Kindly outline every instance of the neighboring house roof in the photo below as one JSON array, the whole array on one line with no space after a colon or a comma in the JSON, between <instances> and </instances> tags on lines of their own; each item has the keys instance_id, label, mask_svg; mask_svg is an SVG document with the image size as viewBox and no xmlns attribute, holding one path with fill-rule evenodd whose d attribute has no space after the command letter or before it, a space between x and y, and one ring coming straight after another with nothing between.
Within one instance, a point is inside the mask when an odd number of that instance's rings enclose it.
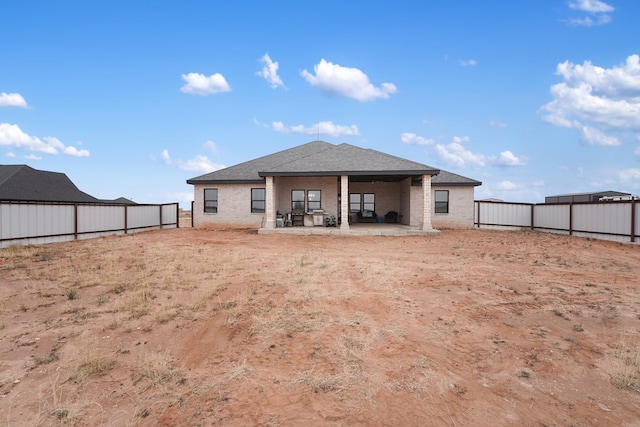
<instances>
[{"instance_id":1,"label":"neighboring house roof","mask_svg":"<svg viewBox=\"0 0 640 427\"><path fill-rule=\"evenodd\" d=\"M123 197L119 197L119 198L111 200L107 199L101 199L100 202L105 203L111 204L128 205L137 205L137 203L129 199Z\"/></svg>"},{"instance_id":2,"label":"neighboring house roof","mask_svg":"<svg viewBox=\"0 0 640 427\"><path fill-rule=\"evenodd\" d=\"M592 192L576 193L564 194L549 196L545 197L560 197L583 196L625 196L632 195L628 193L616 191L600 191L596 192Z\"/></svg>"},{"instance_id":3,"label":"neighboring house roof","mask_svg":"<svg viewBox=\"0 0 640 427\"><path fill-rule=\"evenodd\" d=\"M83 203L99 203L99 200L79 190L65 174L34 169L26 165L0 165L0 200L7 201L33 201Z\"/></svg>"},{"instance_id":4,"label":"neighboring house roof","mask_svg":"<svg viewBox=\"0 0 640 427\"><path fill-rule=\"evenodd\" d=\"M432 175L436 179L438 174L444 173L445 178L440 184L459 185L480 185L480 182L473 180L419 163L370 149L366 149L347 144L334 145L323 141L314 141L299 146L187 180L187 184L244 183L263 183L266 176L324 176L349 175L352 180L370 180L373 176L378 180L392 180L403 179L410 176Z\"/></svg>"}]
</instances>

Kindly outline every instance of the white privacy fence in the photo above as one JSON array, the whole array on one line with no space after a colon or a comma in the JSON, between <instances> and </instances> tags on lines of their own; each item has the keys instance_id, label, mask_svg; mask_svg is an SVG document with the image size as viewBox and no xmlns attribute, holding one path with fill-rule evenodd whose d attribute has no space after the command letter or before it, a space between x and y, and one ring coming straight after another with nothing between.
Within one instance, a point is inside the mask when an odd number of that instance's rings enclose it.
<instances>
[{"instance_id":1,"label":"white privacy fence","mask_svg":"<svg viewBox=\"0 0 640 427\"><path fill-rule=\"evenodd\" d=\"M123 234L178 227L179 209L178 203L151 205L75 204L27 202L0 202L0 247L6 247L12 244L32 244L58 242L80 239L85 239L117 234Z\"/></svg>"},{"instance_id":2,"label":"white privacy fence","mask_svg":"<svg viewBox=\"0 0 640 427\"><path fill-rule=\"evenodd\" d=\"M538 204L480 201L474 201L474 225L480 228L509 229L520 229L525 228L533 230L624 242L638 242L640 238L640 200L625 201L579 203L561 204Z\"/></svg>"}]
</instances>

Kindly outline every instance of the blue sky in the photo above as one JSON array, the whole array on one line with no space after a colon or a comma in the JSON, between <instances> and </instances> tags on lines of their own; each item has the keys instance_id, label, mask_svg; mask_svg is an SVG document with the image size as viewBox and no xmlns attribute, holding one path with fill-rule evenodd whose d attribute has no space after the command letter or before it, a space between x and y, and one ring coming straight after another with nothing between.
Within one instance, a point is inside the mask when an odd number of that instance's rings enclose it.
<instances>
[{"instance_id":1,"label":"blue sky","mask_svg":"<svg viewBox=\"0 0 640 427\"><path fill-rule=\"evenodd\" d=\"M140 203L180 202L184 208L194 196L188 178L318 139L375 149L483 181L476 189L476 199L492 197L509 201L542 202L545 195L604 190L640 193L640 2L636 0L535 0L505 1L453 0L445 2L337 1L312 2L294 1L55 1L5 0L0 7L0 164L27 164L35 168L66 173L80 189L100 198L128 197Z\"/></svg>"}]
</instances>

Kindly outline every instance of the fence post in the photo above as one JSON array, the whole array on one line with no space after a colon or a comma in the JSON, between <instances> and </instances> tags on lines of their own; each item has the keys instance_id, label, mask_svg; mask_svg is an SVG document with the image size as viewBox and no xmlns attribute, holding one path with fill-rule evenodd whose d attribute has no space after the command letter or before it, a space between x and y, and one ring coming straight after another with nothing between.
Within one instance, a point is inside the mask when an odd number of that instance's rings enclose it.
<instances>
[{"instance_id":1,"label":"fence post","mask_svg":"<svg viewBox=\"0 0 640 427\"><path fill-rule=\"evenodd\" d=\"M531 204L531 223L530 230L533 231L534 229L534 225L535 221L534 220L535 208L535 204Z\"/></svg>"},{"instance_id":2,"label":"fence post","mask_svg":"<svg viewBox=\"0 0 640 427\"><path fill-rule=\"evenodd\" d=\"M194 201L191 201L191 228L195 227L194 226Z\"/></svg>"},{"instance_id":3,"label":"fence post","mask_svg":"<svg viewBox=\"0 0 640 427\"><path fill-rule=\"evenodd\" d=\"M480 209L481 201L477 201L477 224L478 228L482 228L480 226ZM192 210L192 216L193 214L193 208Z\"/></svg>"},{"instance_id":4,"label":"fence post","mask_svg":"<svg viewBox=\"0 0 640 427\"><path fill-rule=\"evenodd\" d=\"M634 243L635 241L636 228L635 219L635 215L636 203L638 203L634 200L631 200L631 242Z\"/></svg>"},{"instance_id":5,"label":"fence post","mask_svg":"<svg viewBox=\"0 0 640 427\"><path fill-rule=\"evenodd\" d=\"M177 203L176 206L176 228L180 228L179 217L180 219L180 215L179 203Z\"/></svg>"},{"instance_id":6,"label":"fence post","mask_svg":"<svg viewBox=\"0 0 640 427\"><path fill-rule=\"evenodd\" d=\"M127 234L128 234L128 205L124 205L124 233Z\"/></svg>"},{"instance_id":7,"label":"fence post","mask_svg":"<svg viewBox=\"0 0 640 427\"><path fill-rule=\"evenodd\" d=\"M74 205L74 240L77 240L78 238L78 205L76 202Z\"/></svg>"},{"instance_id":8,"label":"fence post","mask_svg":"<svg viewBox=\"0 0 640 427\"><path fill-rule=\"evenodd\" d=\"M572 235L573 233L573 203L570 203L569 206L569 235Z\"/></svg>"},{"instance_id":9,"label":"fence post","mask_svg":"<svg viewBox=\"0 0 640 427\"><path fill-rule=\"evenodd\" d=\"M159 228L161 231L163 224L163 220L162 211L163 205L158 205L159 211Z\"/></svg>"}]
</instances>

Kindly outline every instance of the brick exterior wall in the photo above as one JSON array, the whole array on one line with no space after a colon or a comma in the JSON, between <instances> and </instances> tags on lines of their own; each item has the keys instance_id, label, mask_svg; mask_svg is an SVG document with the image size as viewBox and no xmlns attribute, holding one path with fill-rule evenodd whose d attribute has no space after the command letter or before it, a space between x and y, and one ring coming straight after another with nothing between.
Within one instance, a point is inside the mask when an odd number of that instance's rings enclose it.
<instances>
[{"instance_id":1,"label":"brick exterior wall","mask_svg":"<svg viewBox=\"0 0 640 427\"><path fill-rule=\"evenodd\" d=\"M474 186L432 186L432 212L435 212L435 190L449 190L449 213L432 213L432 223L434 228L469 228L473 227L474 219Z\"/></svg>"},{"instance_id":2,"label":"brick exterior wall","mask_svg":"<svg viewBox=\"0 0 640 427\"><path fill-rule=\"evenodd\" d=\"M193 220L195 228L215 224L247 225L258 228L264 226L265 213L251 213L251 188L265 188L265 184L237 184L209 185L199 184L194 186ZM349 193L376 193L375 205L377 216L383 216L389 211L395 211L401 214L400 223L420 228L423 222L422 199L422 186L411 186L411 179L406 179L398 183L371 182L355 182L349 184ZM474 186L436 186L432 185L431 198L432 223L434 228L462 228L473 227ZM282 213L291 212L291 190L321 190L321 203L323 211L337 217L339 213L338 196L340 189L339 177L313 177L309 178L293 177L275 177L275 208ZM204 213L204 188L218 188L218 213ZM435 190L449 190L449 213L445 214L435 213Z\"/></svg>"},{"instance_id":3,"label":"brick exterior wall","mask_svg":"<svg viewBox=\"0 0 640 427\"><path fill-rule=\"evenodd\" d=\"M222 224L247 225L258 227L262 226L265 215L264 213L251 213L251 188L265 188L264 184L239 184L209 185L197 184L194 190L194 204L192 213L195 227L200 227L213 224ZM204 213L204 188L218 188L218 213Z\"/></svg>"}]
</instances>

